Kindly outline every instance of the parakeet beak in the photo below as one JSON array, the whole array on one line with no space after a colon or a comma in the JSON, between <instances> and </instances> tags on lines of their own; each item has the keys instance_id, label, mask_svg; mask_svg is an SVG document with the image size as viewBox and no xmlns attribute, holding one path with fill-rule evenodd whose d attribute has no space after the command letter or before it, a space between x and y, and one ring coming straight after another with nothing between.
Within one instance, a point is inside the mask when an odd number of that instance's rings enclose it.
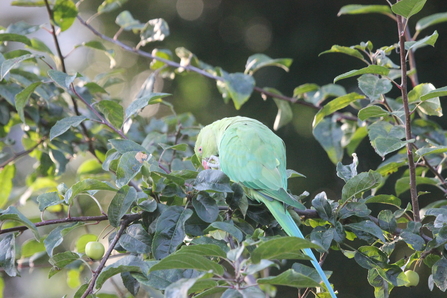
<instances>
[{"instance_id":1,"label":"parakeet beak","mask_svg":"<svg viewBox=\"0 0 447 298\"><path fill-rule=\"evenodd\" d=\"M202 165L205 170L210 168L207 160L205 159L202 160Z\"/></svg>"}]
</instances>

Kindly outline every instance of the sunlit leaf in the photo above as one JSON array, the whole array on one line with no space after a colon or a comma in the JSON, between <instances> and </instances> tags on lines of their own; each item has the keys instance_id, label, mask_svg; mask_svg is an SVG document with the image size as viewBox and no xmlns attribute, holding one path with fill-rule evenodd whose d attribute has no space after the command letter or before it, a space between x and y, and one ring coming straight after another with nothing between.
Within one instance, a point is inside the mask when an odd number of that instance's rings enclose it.
<instances>
[{"instance_id":1,"label":"sunlit leaf","mask_svg":"<svg viewBox=\"0 0 447 298\"><path fill-rule=\"evenodd\" d=\"M337 76L338 77L334 78L334 83L342 79L350 78L351 77L366 74L373 74L385 76L389 75L390 69L387 68L383 66L375 65L370 65L366 67L358 70L356 69L347 72Z\"/></svg>"},{"instance_id":2,"label":"sunlit leaf","mask_svg":"<svg viewBox=\"0 0 447 298\"><path fill-rule=\"evenodd\" d=\"M445 13L436 13L426 17L420 19L416 24L415 29L418 31L420 31L429 27L430 26L443 22L446 22L447 20L447 12L443 12Z\"/></svg>"},{"instance_id":3,"label":"sunlit leaf","mask_svg":"<svg viewBox=\"0 0 447 298\"><path fill-rule=\"evenodd\" d=\"M400 15L406 18L409 18L414 15L418 13L424 6L426 2L426 0L402 0L397 2L391 6L391 10L396 14Z\"/></svg>"},{"instance_id":4,"label":"sunlit leaf","mask_svg":"<svg viewBox=\"0 0 447 298\"><path fill-rule=\"evenodd\" d=\"M391 10L389 6L387 5L358 5L352 4L354 5L347 5L342 7L338 13L338 16L346 14L361 14L376 13L387 14L391 14Z\"/></svg>"}]
</instances>

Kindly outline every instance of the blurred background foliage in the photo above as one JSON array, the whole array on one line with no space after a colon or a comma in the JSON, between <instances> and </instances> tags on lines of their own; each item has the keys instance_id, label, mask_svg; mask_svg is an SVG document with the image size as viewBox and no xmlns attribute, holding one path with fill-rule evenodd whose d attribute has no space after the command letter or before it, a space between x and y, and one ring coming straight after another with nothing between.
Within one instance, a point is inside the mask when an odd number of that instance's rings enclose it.
<instances>
[{"instance_id":1,"label":"blurred background foliage","mask_svg":"<svg viewBox=\"0 0 447 298\"><path fill-rule=\"evenodd\" d=\"M169 23L171 35L162 42L151 43L141 49L150 53L153 47L173 50L178 47L186 47L202 61L230 72L242 72L248 57L255 53L263 53L273 58L292 58L294 62L288 73L279 68L263 68L255 74L257 86L276 88L284 94L291 96L295 87L305 83L314 83L320 85L332 83L334 77L349 70L364 66L346 55L318 55L335 44L347 46L370 40L377 47L394 44L397 40L397 28L392 20L382 15L337 16L339 9L347 4L386 4L385 0L342 0L334 1L312 0L285 0L281 1L263 0L131 0L123 5L122 9L100 16L93 21L93 26L106 35L113 36L119 28L115 23L116 15L123 10L129 10L134 18L144 21L155 18L163 18ZM165 79L157 81L156 90L173 94L167 100L173 103L177 113L190 112L204 125L226 116L242 115L258 119L272 128L277 109L272 99L263 100L259 94L254 93L249 101L237 112L232 103L225 104L213 81L194 73L182 73L173 80ZM276 133L285 141L288 152L288 167L306 175L307 179L295 179L290 186L292 191L297 194L307 189L312 196L324 190L331 199L337 199L341 192L342 182L335 174L335 167L312 135L311 125L315 110L301 105L293 105L294 120ZM440 36L434 48L428 47L418 50L416 57L419 78L420 82L432 82L436 87L447 86L447 26L443 24L435 27ZM336 285L343 279L342 297L373 297L372 291L366 280L367 271L359 267L355 262L344 257L338 252L332 251L324 267L335 272L330 280ZM149 73L149 59L137 56L110 45L116 52L117 69L125 69L121 75L124 82L111 89L111 93L131 101ZM68 72L98 73L109 70L109 60L100 52L87 49L77 49L67 59ZM22 20L32 24L40 24L48 20L45 9L27 8L10 6L10 1L0 1L0 25L4 26ZM50 280L45 276L36 277L33 273L34 280L29 285L26 278L14 279L15 287L6 291L13 297L29 297L33 291L33 284L48 285L50 292L57 289L58 279L65 277L57 275ZM96 38L78 23L60 36L64 54L69 53L75 44ZM375 169L381 161L365 139L356 151L359 158L359 171ZM423 284L415 288L395 288L392 297L445 297L445 293L436 289L432 292ZM409 23L413 25L420 18L434 13L447 11L447 0L428 0L423 10ZM80 15L86 20L103 0L88 0L80 5ZM124 31L119 39L133 45L139 41L138 36ZM422 197L421 208L443 194L434 188L432 194ZM147 117L166 115L169 111L160 106L145 112ZM348 92L357 90L357 80L353 78L340 82ZM50 46L52 37L41 30L36 34ZM296 297L296 292L283 290L278 296L285 297ZM446 117L432 119L447 128ZM420 272L422 281L427 281L428 269L421 266L426 272ZM44 297L61 297L56 294L47 293ZM395 253L406 254L404 248ZM390 178L386 184L394 185ZM397 60L397 53L390 57ZM71 165L73 172L77 165Z\"/></svg>"}]
</instances>

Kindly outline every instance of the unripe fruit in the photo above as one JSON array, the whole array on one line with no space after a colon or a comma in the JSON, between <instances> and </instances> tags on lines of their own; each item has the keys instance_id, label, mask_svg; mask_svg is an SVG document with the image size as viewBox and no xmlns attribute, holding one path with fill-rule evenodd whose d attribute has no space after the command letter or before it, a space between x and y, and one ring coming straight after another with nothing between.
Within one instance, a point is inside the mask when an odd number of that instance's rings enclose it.
<instances>
[{"instance_id":1,"label":"unripe fruit","mask_svg":"<svg viewBox=\"0 0 447 298\"><path fill-rule=\"evenodd\" d=\"M419 282L419 274L416 272L412 270L408 270L404 272L406 276L409 281L407 284L405 284L406 287L417 286Z\"/></svg>"},{"instance_id":2,"label":"unripe fruit","mask_svg":"<svg viewBox=\"0 0 447 298\"><path fill-rule=\"evenodd\" d=\"M105 250L105 249L102 243L95 241L90 241L92 242L88 242L85 247L85 251L86 255L92 259L97 260L101 259L103 257Z\"/></svg>"}]
</instances>

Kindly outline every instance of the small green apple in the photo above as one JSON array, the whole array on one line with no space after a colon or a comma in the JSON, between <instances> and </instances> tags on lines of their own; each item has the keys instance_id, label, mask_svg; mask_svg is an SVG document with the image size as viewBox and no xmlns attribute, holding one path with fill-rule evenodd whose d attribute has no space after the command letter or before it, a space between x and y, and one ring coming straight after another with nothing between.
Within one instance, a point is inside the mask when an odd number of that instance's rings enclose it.
<instances>
[{"instance_id":1,"label":"small green apple","mask_svg":"<svg viewBox=\"0 0 447 298\"><path fill-rule=\"evenodd\" d=\"M404 273L408 279L410 281L406 284L405 285L406 287L417 286L419 282L419 274L416 272L412 270L408 270L404 272Z\"/></svg>"},{"instance_id":2,"label":"small green apple","mask_svg":"<svg viewBox=\"0 0 447 298\"><path fill-rule=\"evenodd\" d=\"M97 241L91 241L87 243L85 247L85 251L86 255L92 259L97 260L101 259L103 257L105 250L103 244Z\"/></svg>"}]
</instances>

